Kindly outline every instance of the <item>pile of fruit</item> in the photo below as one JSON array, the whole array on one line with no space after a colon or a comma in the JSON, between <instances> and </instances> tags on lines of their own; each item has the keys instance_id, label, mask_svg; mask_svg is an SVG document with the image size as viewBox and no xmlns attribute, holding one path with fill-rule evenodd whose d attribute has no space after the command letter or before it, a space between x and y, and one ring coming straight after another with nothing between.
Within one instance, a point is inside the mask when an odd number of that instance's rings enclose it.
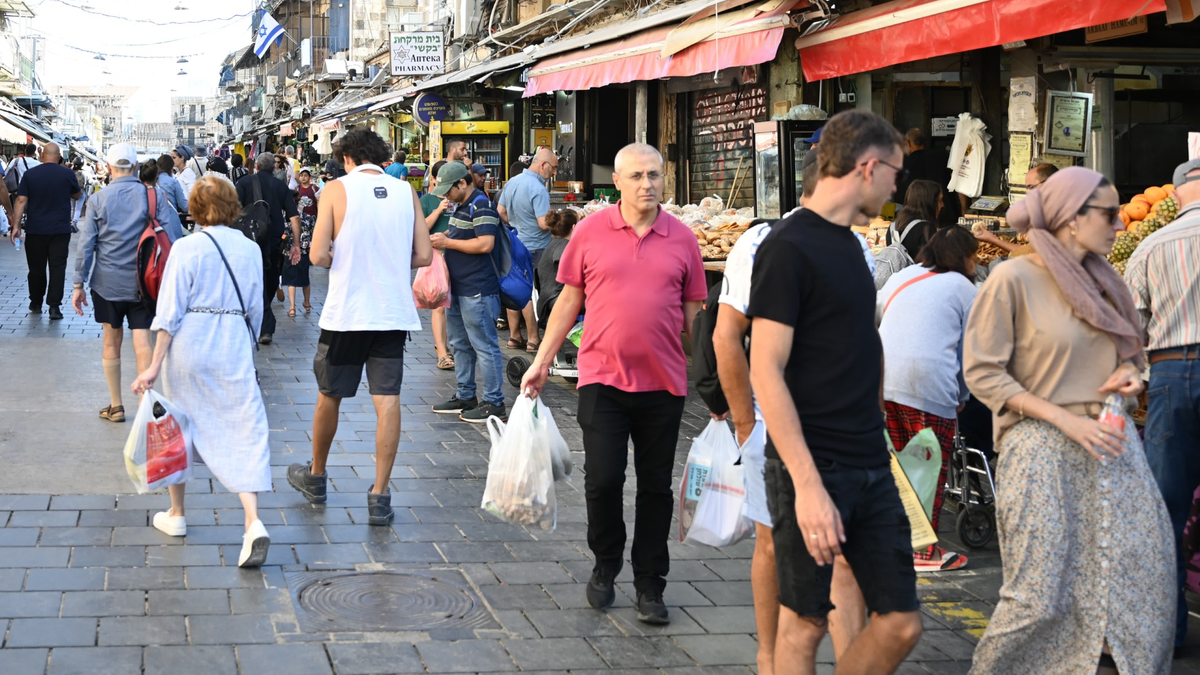
<instances>
[{"instance_id":1,"label":"pile of fruit","mask_svg":"<svg viewBox=\"0 0 1200 675\"><path fill-rule=\"evenodd\" d=\"M1146 237L1172 222L1178 216L1179 206L1176 200L1169 195L1174 189L1174 185L1169 184L1161 187L1152 187L1131 199L1129 203L1122 205L1120 216L1126 227L1126 231L1118 234L1109 259L1116 269L1123 274L1127 262L1137 247Z\"/></svg>"}]
</instances>

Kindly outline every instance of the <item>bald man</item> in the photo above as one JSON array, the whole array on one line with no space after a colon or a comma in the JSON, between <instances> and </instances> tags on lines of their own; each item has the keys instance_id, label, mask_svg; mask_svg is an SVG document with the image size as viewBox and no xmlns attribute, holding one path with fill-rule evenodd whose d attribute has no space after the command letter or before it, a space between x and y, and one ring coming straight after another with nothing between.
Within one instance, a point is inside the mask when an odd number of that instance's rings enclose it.
<instances>
[{"instance_id":1,"label":"bald man","mask_svg":"<svg viewBox=\"0 0 1200 675\"><path fill-rule=\"evenodd\" d=\"M12 239L21 238L23 228L25 233L25 252L29 268L30 312L41 313L43 300L49 307L50 320L61 320L63 316L60 308L64 292L66 268L72 231L72 200L82 197L82 191L74 171L60 163L62 156L59 146L53 142L43 147L41 163L28 169L21 177L13 216ZM22 226L22 216L28 217Z\"/></svg>"},{"instance_id":2,"label":"bald man","mask_svg":"<svg viewBox=\"0 0 1200 675\"><path fill-rule=\"evenodd\" d=\"M532 254L534 269L538 266L542 253L550 241L551 237L546 217L550 212L549 185L557 170L558 158L552 150L544 148L536 153L529 168L509 180L500 197L497 210L502 220L516 229L519 239ZM511 349L524 349L530 353L537 353L539 342L539 331L532 301L520 312L508 309L508 323L511 335L507 345ZM522 316L525 321L528 339L523 339L520 330Z\"/></svg>"},{"instance_id":3,"label":"bald man","mask_svg":"<svg viewBox=\"0 0 1200 675\"><path fill-rule=\"evenodd\" d=\"M667 542L674 510L672 478L680 424L687 393L687 367L679 333L689 333L707 292L700 253L690 229L659 206L665 185L663 159L655 147L631 143L615 156L613 180L623 196L619 203L587 217L576 228L559 264L558 281L565 284L548 320L545 339L522 383L521 392L535 398L546 384L550 364L587 299L584 334L588 336L579 350L578 414L586 456L585 477L589 544L596 561L585 592L588 603L597 610L611 606L615 599L614 582L623 564L626 536L623 512L623 490L632 438L637 490L635 505L632 563L638 620L651 624L667 624L670 618L662 597L670 564Z\"/></svg>"}]
</instances>

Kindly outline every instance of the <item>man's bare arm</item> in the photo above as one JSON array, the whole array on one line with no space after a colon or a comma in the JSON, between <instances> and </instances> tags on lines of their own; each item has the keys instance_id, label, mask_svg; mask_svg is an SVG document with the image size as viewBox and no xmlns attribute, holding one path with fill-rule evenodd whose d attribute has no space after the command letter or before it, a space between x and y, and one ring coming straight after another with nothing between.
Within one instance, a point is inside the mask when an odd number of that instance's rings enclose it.
<instances>
[{"instance_id":1,"label":"man's bare arm","mask_svg":"<svg viewBox=\"0 0 1200 675\"><path fill-rule=\"evenodd\" d=\"M751 322L743 313L728 305L723 304L718 307L717 321L713 336L713 342L721 388L729 405L737 433L739 444L744 443L752 431L755 423L752 391L750 381L750 363L744 348L744 340Z\"/></svg>"}]
</instances>

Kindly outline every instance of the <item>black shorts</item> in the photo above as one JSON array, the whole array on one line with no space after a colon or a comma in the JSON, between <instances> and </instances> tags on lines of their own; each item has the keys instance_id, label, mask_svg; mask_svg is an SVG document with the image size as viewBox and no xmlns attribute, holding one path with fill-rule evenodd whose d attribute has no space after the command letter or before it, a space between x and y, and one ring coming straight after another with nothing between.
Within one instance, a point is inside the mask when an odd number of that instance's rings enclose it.
<instances>
[{"instance_id":1,"label":"black shorts","mask_svg":"<svg viewBox=\"0 0 1200 675\"><path fill-rule=\"evenodd\" d=\"M888 465L866 469L814 458L826 489L839 511L846 534L846 542L841 545L842 553L854 572L869 611L879 613L916 611L918 607L909 523ZM765 472L768 506L772 518L781 604L803 617L824 618L834 607L829 600L833 566L818 566L809 553L796 519L794 485L786 466L779 459L767 459Z\"/></svg>"},{"instance_id":2,"label":"black shorts","mask_svg":"<svg viewBox=\"0 0 1200 675\"><path fill-rule=\"evenodd\" d=\"M322 330L314 362L314 369L320 393L333 398L349 398L354 396L360 383L364 364L366 369L370 394L377 396L399 396L403 378L403 357L408 331L363 331L343 332Z\"/></svg>"},{"instance_id":3,"label":"black shorts","mask_svg":"<svg viewBox=\"0 0 1200 675\"><path fill-rule=\"evenodd\" d=\"M101 296L92 289L91 294L96 322L109 325L120 330L127 319L129 328L134 330L143 329L150 329L153 318L140 300L130 301L108 301Z\"/></svg>"}]
</instances>

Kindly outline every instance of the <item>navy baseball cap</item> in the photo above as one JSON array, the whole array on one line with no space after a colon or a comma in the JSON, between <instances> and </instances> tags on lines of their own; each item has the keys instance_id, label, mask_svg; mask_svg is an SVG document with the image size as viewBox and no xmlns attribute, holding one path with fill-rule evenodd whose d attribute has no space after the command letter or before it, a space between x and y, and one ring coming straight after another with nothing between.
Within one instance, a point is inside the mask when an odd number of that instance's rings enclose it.
<instances>
[{"instance_id":1,"label":"navy baseball cap","mask_svg":"<svg viewBox=\"0 0 1200 675\"><path fill-rule=\"evenodd\" d=\"M490 170L486 166L480 163L475 163L470 167L470 171L475 174L486 176Z\"/></svg>"},{"instance_id":2,"label":"navy baseball cap","mask_svg":"<svg viewBox=\"0 0 1200 675\"><path fill-rule=\"evenodd\" d=\"M815 145L820 143L823 126L817 129L810 138L806 139L803 141L811 145Z\"/></svg>"}]
</instances>

